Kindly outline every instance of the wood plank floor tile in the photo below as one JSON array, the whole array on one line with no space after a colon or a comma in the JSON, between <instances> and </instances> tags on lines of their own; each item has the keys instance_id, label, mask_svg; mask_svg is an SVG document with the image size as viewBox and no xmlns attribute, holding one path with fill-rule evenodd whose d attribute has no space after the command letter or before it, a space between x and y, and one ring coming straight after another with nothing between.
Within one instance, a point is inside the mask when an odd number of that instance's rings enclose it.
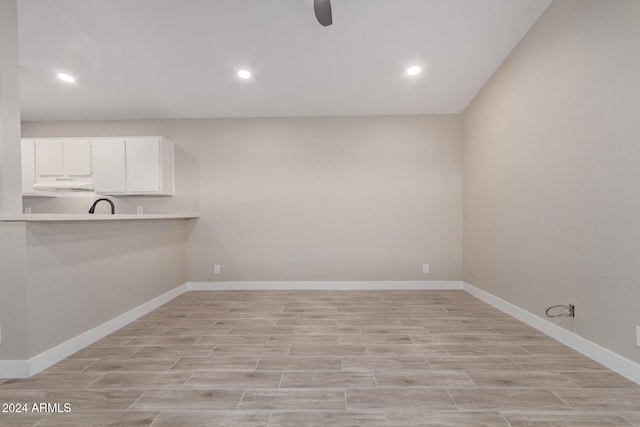
<instances>
[{"instance_id":1,"label":"wood plank floor tile","mask_svg":"<svg viewBox=\"0 0 640 427\"><path fill-rule=\"evenodd\" d=\"M212 389L219 388L278 388L282 377L282 371L195 371L184 387L187 388L208 388Z\"/></svg>"},{"instance_id":2,"label":"wood plank floor tile","mask_svg":"<svg viewBox=\"0 0 640 427\"><path fill-rule=\"evenodd\" d=\"M570 407L577 410L602 411L621 411L636 412L640 413L640 389L583 389L579 390L555 390L552 392Z\"/></svg>"},{"instance_id":3,"label":"wood plank floor tile","mask_svg":"<svg viewBox=\"0 0 640 427\"><path fill-rule=\"evenodd\" d=\"M81 389L86 388L103 375L99 373L73 372L66 373L62 372L43 372L30 378L24 379L12 379L4 381L0 386L0 390L30 390Z\"/></svg>"},{"instance_id":4,"label":"wood plank floor tile","mask_svg":"<svg viewBox=\"0 0 640 427\"><path fill-rule=\"evenodd\" d=\"M193 357L207 357L211 355L215 346L195 345L186 346L180 345L166 345L164 346L148 346L138 347L138 350L128 357L132 359L137 358L170 358Z\"/></svg>"},{"instance_id":5,"label":"wood plank floor tile","mask_svg":"<svg viewBox=\"0 0 640 427\"><path fill-rule=\"evenodd\" d=\"M345 344L376 345L374 344L400 345L413 345L414 343L408 335L386 334L360 334L356 335L353 334L349 335L340 335L339 338L340 343Z\"/></svg>"},{"instance_id":6,"label":"wood plank floor tile","mask_svg":"<svg viewBox=\"0 0 640 427\"><path fill-rule=\"evenodd\" d=\"M204 336L195 344L202 345L218 346L221 345L262 345L267 343L269 336L267 335L217 335L213 336Z\"/></svg>"},{"instance_id":7,"label":"wood plank floor tile","mask_svg":"<svg viewBox=\"0 0 640 427\"><path fill-rule=\"evenodd\" d=\"M341 390L330 390L316 389L312 390L304 389L247 389L244 394L238 408L242 410L335 410L345 410L345 393Z\"/></svg>"},{"instance_id":8,"label":"wood plank floor tile","mask_svg":"<svg viewBox=\"0 0 640 427\"><path fill-rule=\"evenodd\" d=\"M514 411L531 409L539 411L558 410L569 410L570 408L551 392L547 390L527 389L499 389L480 388L478 389L450 389L449 392L451 396L460 409L467 410L475 410Z\"/></svg>"},{"instance_id":9,"label":"wood plank floor tile","mask_svg":"<svg viewBox=\"0 0 640 427\"><path fill-rule=\"evenodd\" d=\"M292 344L289 354L293 356L340 356L363 355L367 355L367 350L365 346L360 345L338 344Z\"/></svg>"},{"instance_id":10,"label":"wood plank floor tile","mask_svg":"<svg viewBox=\"0 0 640 427\"><path fill-rule=\"evenodd\" d=\"M371 427L388 427L388 423L384 412L380 411L374 412L355 412L351 411L335 412L311 411L313 412L274 412L271 416L269 427L314 427L321 426L344 427L364 426Z\"/></svg>"},{"instance_id":11,"label":"wood plank floor tile","mask_svg":"<svg viewBox=\"0 0 640 427\"><path fill-rule=\"evenodd\" d=\"M640 385L633 382L610 370L596 370L592 371L562 371L560 373L582 388L629 388L636 389L640 388Z\"/></svg>"},{"instance_id":12,"label":"wood plank floor tile","mask_svg":"<svg viewBox=\"0 0 640 427\"><path fill-rule=\"evenodd\" d=\"M297 325L294 329L293 334L297 335L301 335L312 334L310 335L321 334L323 335L328 334L340 335L349 334L362 334L362 326L329 326L310 324L312 325Z\"/></svg>"},{"instance_id":13,"label":"wood plank floor tile","mask_svg":"<svg viewBox=\"0 0 640 427\"><path fill-rule=\"evenodd\" d=\"M46 416L40 414L26 413L0 413L0 426L7 427L30 427L34 426L38 422Z\"/></svg>"},{"instance_id":14,"label":"wood plank floor tile","mask_svg":"<svg viewBox=\"0 0 640 427\"><path fill-rule=\"evenodd\" d=\"M418 426L429 427L427 426L440 427L511 427L501 414L494 412L457 412L408 410L398 411L392 410L386 412L390 427Z\"/></svg>"},{"instance_id":15,"label":"wood plank floor tile","mask_svg":"<svg viewBox=\"0 0 640 427\"><path fill-rule=\"evenodd\" d=\"M525 356L530 354L520 346L510 345L477 344L470 345L468 344L458 344L456 345L446 344L442 347L452 356L480 356L484 355L497 356Z\"/></svg>"},{"instance_id":16,"label":"wood plank floor tile","mask_svg":"<svg viewBox=\"0 0 640 427\"><path fill-rule=\"evenodd\" d=\"M31 404L40 402L59 403L70 403L72 411L83 410L96 410L100 411L111 410L127 410L142 394L144 390L130 390L113 389L109 390L49 390L27 391L0 391L0 402L25 402Z\"/></svg>"},{"instance_id":17,"label":"wood plank floor tile","mask_svg":"<svg viewBox=\"0 0 640 427\"><path fill-rule=\"evenodd\" d=\"M161 336L139 337L134 337L126 343L126 347L154 346L173 345L194 345L201 339L200 335L187 336L185 335L165 335Z\"/></svg>"},{"instance_id":18,"label":"wood plank floor tile","mask_svg":"<svg viewBox=\"0 0 640 427\"><path fill-rule=\"evenodd\" d=\"M630 427L630 425L622 416L603 414L591 414L587 415L571 413L563 413L547 414L541 413L519 414L513 414L507 413L503 416L508 420L512 427L545 427L549 426L560 427Z\"/></svg>"},{"instance_id":19,"label":"wood plank floor tile","mask_svg":"<svg viewBox=\"0 0 640 427\"><path fill-rule=\"evenodd\" d=\"M560 373L541 371L524 371L520 370L512 371L481 371L467 370L468 374L475 383L480 387L501 387L524 388L542 388L546 389L557 388L578 388L578 386L568 378Z\"/></svg>"},{"instance_id":20,"label":"wood plank floor tile","mask_svg":"<svg viewBox=\"0 0 640 427\"><path fill-rule=\"evenodd\" d=\"M342 361L344 369L373 369L377 370L390 369L396 369L400 370L405 369L430 369L429 365L424 357L416 356L400 356L366 357L343 357Z\"/></svg>"},{"instance_id":21,"label":"wood plank floor tile","mask_svg":"<svg viewBox=\"0 0 640 427\"><path fill-rule=\"evenodd\" d=\"M89 366L86 370L86 372L97 372L134 371L167 371L175 364L178 359L177 357L171 358L150 358L107 359L102 359Z\"/></svg>"},{"instance_id":22,"label":"wood plank floor tile","mask_svg":"<svg viewBox=\"0 0 640 427\"><path fill-rule=\"evenodd\" d=\"M506 370L510 371L517 370L522 369L517 365L508 357L480 356L464 356L460 357L450 356L445 357L441 356L433 356L429 355L425 357L432 369L438 369L453 370L457 369L494 370Z\"/></svg>"},{"instance_id":23,"label":"wood plank floor tile","mask_svg":"<svg viewBox=\"0 0 640 427\"><path fill-rule=\"evenodd\" d=\"M181 371L188 372L208 370L218 370L222 369L239 370L255 370L260 358L256 357L228 356L213 356L209 357L182 357L171 367L171 371Z\"/></svg>"},{"instance_id":24,"label":"wood plank floor tile","mask_svg":"<svg viewBox=\"0 0 640 427\"><path fill-rule=\"evenodd\" d=\"M376 387L376 381L372 371L327 371L316 370L312 371L283 371L282 380L280 386L282 388L335 388L358 387Z\"/></svg>"},{"instance_id":25,"label":"wood plank floor tile","mask_svg":"<svg viewBox=\"0 0 640 427\"><path fill-rule=\"evenodd\" d=\"M297 356L286 356L284 357L264 357L260 358L256 369L261 370L340 370L342 367L342 359L338 357L321 357L307 356L303 357Z\"/></svg>"},{"instance_id":26,"label":"wood plank floor tile","mask_svg":"<svg viewBox=\"0 0 640 427\"><path fill-rule=\"evenodd\" d=\"M635 427L640 427L640 413L624 413L623 412L622 417L632 425Z\"/></svg>"},{"instance_id":27,"label":"wood plank floor tile","mask_svg":"<svg viewBox=\"0 0 640 427\"><path fill-rule=\"evenodd\" d=\"M145 391L142 395L135 403L131 405L130 410L136 410L151 411L155 410L159 411L170 408L177 410L235 410L243 394L243 390L223 389L191 389L187 390L179 389L164 390L154 389L150 389Z\"/></svg>"},{"instance_id":28,"label":"wood plank floor tile","mask_svg":"<svg viewBox=\"0 0 640 427\"><path fill-rule=\"evenodd\" d=\"M367 389L347 389L347 408L351 410L370 409L426 409L455 410L456 406L445 390L441 389L407 388L371 388Z\"/></svg>"},{"instance_id":29,"label":"wood plank floor tile","mask_svg":"<svg viewBox=\"0 0 640 427\"><path fill-rule=\"evenodd\" d=\"M366 347L368 356L408 356L413 355L436 356L436 355L445 356L449 353L440 345L424 345L367 345Z\"/></svg>"},{"instance_id":30,"label":"wood plank floor tile","mask_svg":"<svg viewBox=\"0 0 640 427\"><path fill-rule=\"evenodd\" d=\"M110 358L118 358L118 359L130 357L140 349L139 347L105 347L89 346L73 354L68 358L97 358L101 359Z\"/></svg>"},{"instance_id":31,"label":"wood plank floor tile","mask_svg":"<svg viewBox=\"0 0 640 427\"><path fill-rule=\"evenodd\" d=\"M569 371L570 370L602 370L606 368L598 363L584 356L570 357L564 357L548 356L544 357L536 356L514 356L510 359L522 369L527 370Z\"/></svg>"},{"instance_id":32,"label":"wood plank floor tile","mask_svg":"<svg viewBox=\"0 0 640 427\"><path fill-rule=\"evenodd\" d=\"M223 344L215 347L210 357L231 356L253 356L257 357L270 356L277 356L288 355L290 352L291 345L285 344L253 345L235 344Z\"/></svg>"},{"instance_id":33,"label":"wood plank floor tile","mask_svg":"<svg viewBox=\"0 0 640 427\"><path fill-rule=\"evenodd\" d=\"M640 386L462 291L320 291L266 291L190 291L29 379L0 381L0 401L65 402L72 404L72 414L27 414L23 417L0 413L0 425L74 425L233 426L406 426L475 427L538 426L640 426Z\"/></svg>"},{"instance_id":34,"label":"wood plank floor tile","mask_svg":"<svg viewBox=\"0 0 640 427\"><path fill-rule=\"evenodd\" d=\"M312 344L331 344L335 345L339 344L339 335L335 334L331 335L321 334L311 334L299 335L292 334L288 335L272 335L268 337L267 344L286 344L290 345L297 344L307 345Z\"/></svg>"},{"instance_id":35,"label":"wood plank floor tile","mask_svg":"<svg viewBox=\"0 0 640 427\"><path fill-rule=\"evenodd\" d=\"M168 372L119 372L115 373L106 373L102 376L89 387L91 389L135 389L158 388L179 388L183 386L189 378L192 373Z\"/></svg>"},{"instance_id":36,"label":"wood plank floor tile","mask_svg":"<svg viewBox=\"0 0 640 427\"><path fill-rule=\"evenodd\" d=\"M86 370L87 368L101 359L95 358L89 358L85 359L81 358L66 358L52 366L48 368L42 372L49 373L76 372L81 372Z\"/></svg>"},{"instance_id":37,"label":"wood plank floor tile","mask_svg":"<svg viewBox=\"0 0 640 427\"><path fill-rule=\"evenodd\" d=\"M154 427L253 427L267 427L269 423L270 413L266 412L228 411L163 411L155 420L151 426Z\"/></svg>"},{"instance_id":38,"label":"wood plank floor tile","mask_svg":"<svg viewBox=\"0 0 640 427\"><path fill-rule=\"evenodd\" d=\"M548 356L571 357L583 357L576 351L566 346L562 345L558 343L552 343L548 344L520 344L521 347L529 353L536 356Z\"/></svg>"},{"instance_id":39,"label":"wood plank floor tile","mask_svg":"<svg viewBox=\"0 0 640 427\"><path fill-rule=\"evenodd\" d=\"M63 427L123 426L132 427L145 427L150 425L155 419L160 412L130 411L72 411L68 413L51 414L47 414L34 426Z\"/></svg>"},{"instance_id":40,"label":"wood plank floor tile","mask_svg":"<svg viewBox=\"0 0 640 427\"><path fill-rule=\"evenodd\" d=\"M438 370L375 370L375 377L378 387L430 387L441 388L450 387L454 388L465 387L477 387L475 382L468 376L466 372L459 370L450 371Z\"/></svg>"}]
</instances>

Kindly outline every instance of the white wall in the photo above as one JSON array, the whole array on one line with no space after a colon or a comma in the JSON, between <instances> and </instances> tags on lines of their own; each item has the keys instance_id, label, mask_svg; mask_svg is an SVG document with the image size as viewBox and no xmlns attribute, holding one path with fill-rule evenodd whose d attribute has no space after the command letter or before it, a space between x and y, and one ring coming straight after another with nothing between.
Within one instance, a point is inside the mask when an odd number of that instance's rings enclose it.
<instances>
[{"instance_id":1,"label":"white wall","mask_svg":"<svg viewBox=\"0 0 640 427\"><path fill-rule=\"evenodd\" d=\"M0 334L0 359L19 358L26 354L26 293L25 289L26 277L25 232L24 225L3 223L2 218L5 213L17 213L21 211L20 186L20 164L19 160L20 147L19 143L20 127L18 72L17 7L16 0L0 0Z\"/></svg>"},{"instance_id":2,"label":"white wall","mask_svg":"<svg viewBox=\"0 0 640 427\"><path fill-rule=\"evenodd\" d=\"M463 114L464 158L464 278L468 282L540 316L549 305L572 302L576 305L576 318L561 324L580 335L639 363L640 349L635 344L635 326L640 324L638 273L638 256L640 252L640 167L640 102L640 3L636 0L555 0ZM471 275L472 265L476 266L476 276Z\"/></svg>"},{"instance_id":3,"label":"white wall","mask_svg":"<svg viewBox=\"0 0 640 427\"><path fill-rule=\"evenodd\" d=\"M15 160L20 159L20 112L18 64L17 0L0 0L0 219L4 213L19 213L21 209L21 201L19 192L21 176L20 162Z\"/></svg>"},{"instance_id":4,"label":"white wall","mask_svg":"<svg viewBox=\"0 0 640 427\"><path fill-rule=\"evenodd\" d=\"M36 122L23 124L23 137L56 136L163 135L175 141L198 165L197 186L202 217L194 223L187 242L188 281L287 280L461 280L462 239L460 116L441 116L248 119L161 120L108 122ZM222 265L222 274L213 276L213 264ZM422 263L430 263L431 274L422 274Z\"/></svg>"},{"instance_id":5,"label":"white wall","mask_svg":"<svg viewBox=\"0 0 640 427\"><path fill-rule=\"evenodd\" d=\"M28 345L27 341L26 288L26 232L24 223L12 223L0 222L0 330L1 334L0 341L0 361L4 359L21 359L26 356ZM0 371L0 379L3 375Z\"/></svg>"},{"instance_id":6,"label":"white wall","mask_svg":"<svg viewBox=\"0 0 640 427\"><path fill-rule=\"evenodd\" d=\"M108 221L43 223L35 222L27 224L27 277L26 292L27 298L28 356L32 357L61 343L120 315L186 282L185 241L185 220L138 220L133 221Z\"/></svg>"}]
</instances>

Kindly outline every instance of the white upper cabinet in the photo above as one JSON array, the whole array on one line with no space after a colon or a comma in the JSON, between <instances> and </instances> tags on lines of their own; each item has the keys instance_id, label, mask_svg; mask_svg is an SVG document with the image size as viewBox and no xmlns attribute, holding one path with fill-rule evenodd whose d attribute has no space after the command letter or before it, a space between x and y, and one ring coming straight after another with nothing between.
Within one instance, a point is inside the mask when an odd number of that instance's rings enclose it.
<instances>
[{"instance_id":1,"label":"white upper cabinet","mask_svg":"<svg viewBox=\"0 0 640 427\"><path fill-rule=\"evenodd\" d=\"M126 144L126 157L127 191L130 193L157 193L161 191L161 140L157 138L138 138L134 139L127 139Z\"/></svg>"},{"instance_id":2,"label":"white upper cabinet","mask_svg":"<svg viewBox=\"0 0 640 427\"><path fill-rule=\"evenodd\" d=\"M174 195L174 143L162 137L136 137L134 138L125 138L127 194L137 194Z\"/></svg>"},{"instance_id":3,"label":"white upper cabinet","mask_svg":"<svg viewBox=\"0 0 640 427\"><path fill-rule=\"evenodd\" d=\"M63 152L64 148L63 141L51 140L37 140L35 143L36 165L36 172L38 176L49 177L64 176L64 156Z\"/></svg>"},{"instance_id":4,"label":"white upper cabinet","mask_svg":"<svg viewBox=\"0 0 640 427\"><path fill-rule=\"evenodd\" d=\"M84 177L92 175L91 154L91 140L81 140L72 140L64 141L63 160L64 158L64 171L66 176L82 176Z\"/></svg>"},{"instance_id":5,"label":"white upper cabinet","mask_svg":"<svg viewBox=\"0 0 640 427\"><path fill-rule=\"evenodd\" d=\"M50 192L46 195L65 196L64 190L92 190L96 193L108 195L174 195L174 144L165 138L157 137L81 138L38 138L22 140L22 191L24 195L37 195L42 194L43 189L54 189L59 192Z\"/></svg>"},{"instance_id":6,"label":"white upper cabinet","mask_svg":"<svg viewBox=\"0 0 640 427\"><path fill-rule=\"evenodd\" d=\"M125 145L125 139L107 138L109 139L97 139L92 142L92 147L94 171L94 188L96 193L107 194L126 194Z\"/></svg>"},{"instance_id":7,"label":"white upper cabinet","mask_svg":"<svg viewBox=\"0 0 640 427\"><path fill-rule=\"evenodd\" d=\"M43 140L35 140L36 175L39 177L89 177L92 175L91 161L91 144L90 140L82 140L78 139L68 140L55 140L45 139Z\"/></svg>"},{"instance_id":8,"label":"white upper cabinet","mask_svg":"<svg viewBox=\"0 0 640 427\"><path fill-rule=\"evenodd\" d=\"M174 195L174 143L162 137L128 137L126 138L111 138L97 139L93 141L94 170L95 192L100 194L153 195Z\"/></svg>"}]
</instances>

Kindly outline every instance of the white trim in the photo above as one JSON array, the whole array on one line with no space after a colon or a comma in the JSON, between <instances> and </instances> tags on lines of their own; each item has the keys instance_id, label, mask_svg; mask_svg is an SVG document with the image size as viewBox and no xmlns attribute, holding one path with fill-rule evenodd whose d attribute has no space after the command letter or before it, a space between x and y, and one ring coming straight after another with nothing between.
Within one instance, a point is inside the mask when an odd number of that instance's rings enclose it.
<instances>
[{"instance_id":1,"label":"white trim","mask_svg":"<svg viewBox=\"0 0 640 427\"><path fill-rule=\"evenodd\" d=\"M29 360L0 360L0 379L7 378L29 378Z\"/></svg>"},{"instance_id":2,"label":"white trim","mask_svg":"<svg viewBox=\"0 0 640 427\"><path fill-rule=\"evenodd\" d=\"M620 355L559 326L549 321L531 313L519 307L470 284L462 281L462 288L468 293L545 334L583 354L634 382L640 384L640 365Z\"/></svg>"},{"instance_id":3,"label":"white trim","mask_svg":"<svg viewBox=\"0 0 640 427\"><path fill-rule=\"evenodd\" d=\"M244 290L415 290L462 290L462 282L458 281L239 281L233 282L188 282L187 286L190 291Z\"/></svg>"},{"instance_id":4,"label":"white trim","mask_svg":"<svg viewBox=\"0 0 640 427\"><path fill-rule=\"evenodd\" d=\"M183 284L108 321L98 326L80 334L54 347L39 354L28 360L6 361L0 361L0 378L27 378L36 374L51 366L76 352L114 332L166 303L187 291L187 285Z\"/></svg>"}]
</instances>

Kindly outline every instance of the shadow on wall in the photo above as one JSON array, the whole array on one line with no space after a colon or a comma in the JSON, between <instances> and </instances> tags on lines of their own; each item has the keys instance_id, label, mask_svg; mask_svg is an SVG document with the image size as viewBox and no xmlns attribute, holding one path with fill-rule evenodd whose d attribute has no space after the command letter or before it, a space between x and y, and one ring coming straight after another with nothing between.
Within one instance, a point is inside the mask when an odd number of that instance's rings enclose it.
<instances>
[{"instance_id":1,"label":"shadow on wall","mask_svg":"<svg viewBox=\"0 0 640 427\"><path fill-rule=\"evenodd\" d=\"M154 250L160 247L182 244L184 241L181 221L170 222L165 220L127 221L127 223L120 221L102 221L98 224L92 222L44 223L32 222L27 225L27 250L31 253L38 251L52 256L59 262L64 265L83 263L95 260L102 260L139 252ZM43 265L33 264L28 267L33 271L47 268ZM171 228L175 228L175 232L167 233Z\"/></svg>"}]
</instances>

